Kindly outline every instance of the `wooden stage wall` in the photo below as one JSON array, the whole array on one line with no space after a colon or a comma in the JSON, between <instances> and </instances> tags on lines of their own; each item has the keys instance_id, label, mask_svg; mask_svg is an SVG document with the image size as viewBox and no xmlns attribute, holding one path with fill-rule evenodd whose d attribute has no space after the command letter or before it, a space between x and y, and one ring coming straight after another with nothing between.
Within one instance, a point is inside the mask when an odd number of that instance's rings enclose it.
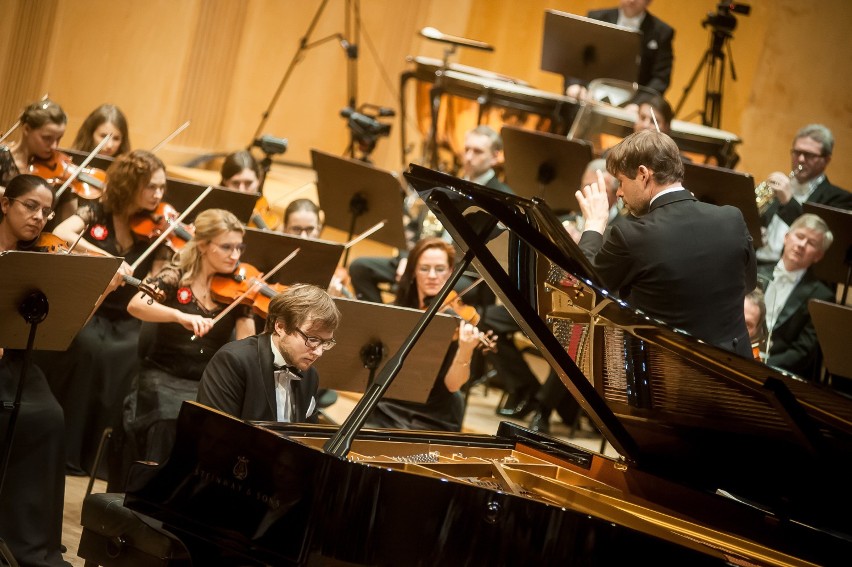
<instances>
[{"instance_id":1,"label":"wooden stage wall","mask_svg":"<svg viewBox=\"0 0 852 567\"><path fill-rule=\"evenodd\" d=\"M229 151L247 145L321 3L315 0L0 0L0 129L12 124L24 105L47 91L69 114L68 144L87 113L103 101L118 104L129 117L133 147L150 147L187 119L193 124L163 152L166 160L174 164L201 153ZM824 122L835 132L837 156L828 171L833 183L852 189L852 162L840 158L852 148L852 74L850 70L852 3L847 0L752 0L750 16L738 15L731 48L738 78L734 83L727 68L721 127L742 136L739 168L762 180L771 170L789 170L788 148L795 129L808 122ZM559 91L561 79L539 70L543 10L550 8L577 13L617 4L617 0L360 0L361 30L357 101L397 107L400 72L407 68L406 55L442 57L443 46L421 38L416 31L425 26L491 43L497 48L493 54L462 49L452 60L523 79L541 89ZM339 112L347 103L347 59L340 44L334 39L306 51L272 112L265 132L290 139L286 160L308 163L311 147L340 154L348 144L348 132ZM716 12L716 0L655 0L649 9L676 28L674 80L666 96L674 106L709 44L710 31L700 25L709 12ZM346 0L330 0L308 41L313 41L345 31ZM373 157L378 165L398 171L402 166L397 117L390 138L381 140ZM681 114L686 115L703 106L704 76L700 76ZM408 130L414 134L415 122L409 119Z\"/></svg>"}]
</instances>

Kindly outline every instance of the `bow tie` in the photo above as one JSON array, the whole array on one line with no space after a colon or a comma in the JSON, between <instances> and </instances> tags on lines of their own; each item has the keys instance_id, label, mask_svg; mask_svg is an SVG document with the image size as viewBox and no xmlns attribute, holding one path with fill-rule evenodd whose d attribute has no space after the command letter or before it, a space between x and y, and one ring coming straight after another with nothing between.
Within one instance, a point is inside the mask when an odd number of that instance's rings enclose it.
<instances>
[{"instance_id":1,"label":"bow tie","mask_svg":"<svg viewBox=\"0 0 852 567\"><path fill-rule=\"evenodd\" d=\"M774 281L780 284L783 283L795 283L796 279L796 275L788 271L782 267L778 265L776 265L773 271L773 281Z\"/></svg>"},{"instance_id":2,"label":"bow tie","mask_svg":"<svg viewBox=\"0 0 852 567\"><path fill-rule=\"evenodd\" d=\"M297 378L302 378L301 371L296 366L288 365L281 365L273 364L274 371L278 372L285 371L285 370L292 374Z\"/></svg>"}]
</instances>

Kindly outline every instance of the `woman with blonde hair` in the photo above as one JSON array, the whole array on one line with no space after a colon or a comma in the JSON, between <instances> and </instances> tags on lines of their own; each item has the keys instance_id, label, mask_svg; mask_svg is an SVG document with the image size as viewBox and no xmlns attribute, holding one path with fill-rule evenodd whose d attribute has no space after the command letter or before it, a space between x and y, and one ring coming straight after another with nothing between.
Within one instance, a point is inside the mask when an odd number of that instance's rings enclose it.
<instances>
[{"instance_id":1,"label":"woman with blonde hair","mask_svg":"<svg viewBox=\"0 0 852 567\"><path fill-rule=\"evenodd\" d=\"M209 209L199 213L194 222L195 235L155 277L149 278L147 283L163 292L166 299L161 303L151 302L145 294L134 295L127 307L128 312L142 321L146 340L140 372L130 394L125 400L123 420L126 450L120 470L110 469L110 490L123 486L124 475L123 468L134 459L161 462L170 454L174 440L176 419L182 402L196 399L199 381L207 363L219 348L234 338L241 339L255 334L255 325L249 308L241 306L230 311L214 325L213 320L227 305L215 301L211 288L215 275L233 273L245 248L243 243L244 227L232 213L219 209Z\"/></svg>"}]
</instances>

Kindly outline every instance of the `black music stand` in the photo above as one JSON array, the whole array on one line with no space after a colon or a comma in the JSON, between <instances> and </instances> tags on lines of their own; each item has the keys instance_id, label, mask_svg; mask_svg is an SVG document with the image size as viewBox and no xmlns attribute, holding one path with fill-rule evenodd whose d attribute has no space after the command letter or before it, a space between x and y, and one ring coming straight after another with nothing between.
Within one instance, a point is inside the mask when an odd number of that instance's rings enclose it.
<instances>
[{"instance_id":1,"label":"black music stand","mask_svg":"<svg viewBox=\"0 0 852 567\"><path fill-rule=\"evenodd\" d=\"M815 214L826 222L834 237L833 244L825 253L823 258L813 266L814 273L820 280L842 284L841 304L845 304L849 288L852 283L852 211L848 211L834 207L820 204L805 202L803 206L803 212Z\"/></svg>"},{"instance_id":2,"label":"black music stand","mask_svg":"<svg viewBox=\"0 0 852 567\"><path fill-rule=\"evenodd\" d=\"M349 240L382 221L386 221L385 226L370 237L370 239L404 250L406 243L402 222L403 192L400 182L393 174L360 161L336 156L312 149L312 165L317 173L317 185L319 204L325 214L325 225L347 232ZM348 260L348 249L344 259L344 266Z\"/></svg>"},{"instance_id":3,"label":"black music stand","mask_svg":"<svg viewBox=\"0 0 852 567\"><path fill-rule=\"evenodd\" d=\"M194 208L183 221L190 224L198 214L204 210L216 208L231 211L243 224L248 223L260 194L256 193L245 193L235 190L214 186L212 191ZM206 189L206 185L186 180L167 178L167 187L166 194L164 199L178 211L183 211Z\"/></svg>"},{"instance_id":4,"label":"black music stand","mask_svg":"<svg viewBox=\"0 0 852 567\"><path fill-rule=\"evenodd\" d=\"M713 166L690 163L684 163L684 187L693 193L698 200L715 205L730 205L738 208L742 213L755 247L759 247L762 239L760 218L755 199L754 189L755 185L753 178L750 174Z\"/></svg>"},{"instance_id":5,"label":"black music stand","mask_svg":"<svg viewBox=\"0 0 852 567\"><path fill-rule=\"evenodd\" d=\"M388 357L399 350L407 335L423 316L423 311L401 307L339 298L334 298L342 314L341 326L335 331L336 347L322 356L314 365L320 374L322 388L364 393L374 378L376 369L387 361ZM454 331L458 326L458 320L448 315L439 314L431 321L406 360L401 372L396 377L383 397L422 403L426 400L443 361L444 355L451 342Z\"/></svg>"},{"instance_id":6,"label":"black music stand","mask_svg":"<svg viewBox=\"0 0 852 567\"><path fill-rule=\"evenodd\" d=\"M316 239L308 239L296 236L247 227L243 241L247 248L241 259L257 268L262 272L270 270L295 249L301 249L296 256L269 279L269 283L278 283L289 285L296 283L308 283L327 289L345 248L345 244Z\"/></svg>"},{"instance_id":7,"label":"black music stand","mask_svg":"<svg viewBox=\"0 0 852 567\"><path fill-rule=\"evenodd\" d=\"M14 438L15 426L27 377L32 350L66 350L75 336L86 323L98 300L121 264L121 258L50 254L16 251L0 252L0 345L7 349L25 349L24 360L14 402L6 431L0 465L0 492L4 481ZM76 291L71 301L67 293L72 289Z\"/></svg>"},{"instance_id":8,"label":"black music stand","mask_svg":"<svg viewBox=\"0 0 852 567\"><path fill-rule=\"evenodd\" d=\"M815 328L823 356L823 362L826 369L832 376L840 376L852 380L852 351L849 347L849 331L852 327L852 307L832 303L811 298L808 303L808 309Z\"/></svg>"},{"instance_id":9,"label":"black music stand","mask_svg":"<svg viewBox=\"0 0 852 567\"><path fill-rule=\"evenodd\" d=\"M504 143L506 182L519 196L530 199L535 197L542 198L557 214L570 211L580 212L575 193L579 188L586 167L593 157L591 144L583 140L570 140L562 136L508 126L504 126L501 131Z\"/></svg>"},{"instance_id":10,"label":"black music stand","mask_svg":"<svg viewBox=\"0 0 852 567\"><path fill-rule=\"evenodd\" d=\"M545 10L545 16L540 69L563 75L566 87L570 78L576 78L587 83L595 78L607 78L634 82L638 80L641 54L642 32L588 18L554 10Z\"/></svg>"}]
</instances>

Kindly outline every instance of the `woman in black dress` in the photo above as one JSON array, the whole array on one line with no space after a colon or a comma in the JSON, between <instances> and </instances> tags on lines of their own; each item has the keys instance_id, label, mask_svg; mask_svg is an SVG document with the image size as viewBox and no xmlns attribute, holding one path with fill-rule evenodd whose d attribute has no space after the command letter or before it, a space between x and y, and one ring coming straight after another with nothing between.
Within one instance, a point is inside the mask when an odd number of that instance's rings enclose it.
<instances>
[{"instance_id":1,"label":"woman in black dress","mask_svg":"<svg viewBox=\"0 0 852 567\"><path fill-rule=\"evenodd\" d=\"M140 293L132 298L127 308L132 315L146 323L149 340L138 377L124 407L124 428L127 448L123 468L135 459L161 462L170 454L174 439L176 418L183 400L196 400L199 380L207 363L220 347L234 338L241 339L255 334L255 325L249 308L242 306L232 310L214 325L213 320L228 305L216 301L211 286L215 275L234 273L243 250L244 227L232 213L219 209L208 209L196 216L194 236L154 278L147 282L165 293L163 304L151 302L147 296ZM114 473L110 470L110 490L121 485L125 472Z\"/></svg>"},{"instance_id":2,"label":"woman in black dress","mask_svg":"<svg viewBox=\"0 0 852 567\"><path fill-rule=\"evenodd\" d=\"M464 400L459 391L462 385L469 379L471 357L481 342L483 335L475 326L462 321L458 339L450 345L426 402L422 404L398 400L380 400L368 419L367 426L385 428L460 431L464 414ZM432 237L419 240L411 250L406 268L400 279L395 305L425 309L431 298L436 296L450 276L455 257L455 251L451 244L439 238Z\"/></svg>"},{"instance_id":3,"label":"woman in black dress","mask_svg":"<svg viewBox=\"0 0 852 567\"><path fill-rule=\"evenodd\" d=\"M66 422L67 473L72 474L94 474L93 465L102 432L120 419L122 403L139 368L137 352L141 322L127 312L127 305L136 290L129 286L122 286L106 297L91 319L64 353L39 353L39 361L57 398L64 409ZM109 168L106 190L99 201L88 201L73 215L56 227L53 233L72 244L82 232L77 249L104 253L125 258L119 272L142 279L166 263L171 254L164 246L149 256L133 271L130 267L152 244L148 235L136 234L132 229L134 219L156 209L163 197L166 185L165 166L159 158L144 150L137 150L117 159Z\"/></svg>"},{"instance_id":4,"label":"woman in black dress","mask_svg":"<svg viewBox=\"0 0 852 567\"><path fill-rule=\"evenodd\" d=\"M65 484L64 469L65 457L62 409L51 392L44 375L37 365L30 364L16 424L14 439L0 499L0 538L8 545L19 565L66 566L61 554L61 541ZM30 249L53 212L53 193L45 181L37 176L17 175L7 185L5 195L0 198L2 213L0 220L0 252ZM0 401L7 402L14 400L24 361L23 351L0 349ZM0 439L5 439L10 413L0 410Z\"/></svg>"}]
</instances>

